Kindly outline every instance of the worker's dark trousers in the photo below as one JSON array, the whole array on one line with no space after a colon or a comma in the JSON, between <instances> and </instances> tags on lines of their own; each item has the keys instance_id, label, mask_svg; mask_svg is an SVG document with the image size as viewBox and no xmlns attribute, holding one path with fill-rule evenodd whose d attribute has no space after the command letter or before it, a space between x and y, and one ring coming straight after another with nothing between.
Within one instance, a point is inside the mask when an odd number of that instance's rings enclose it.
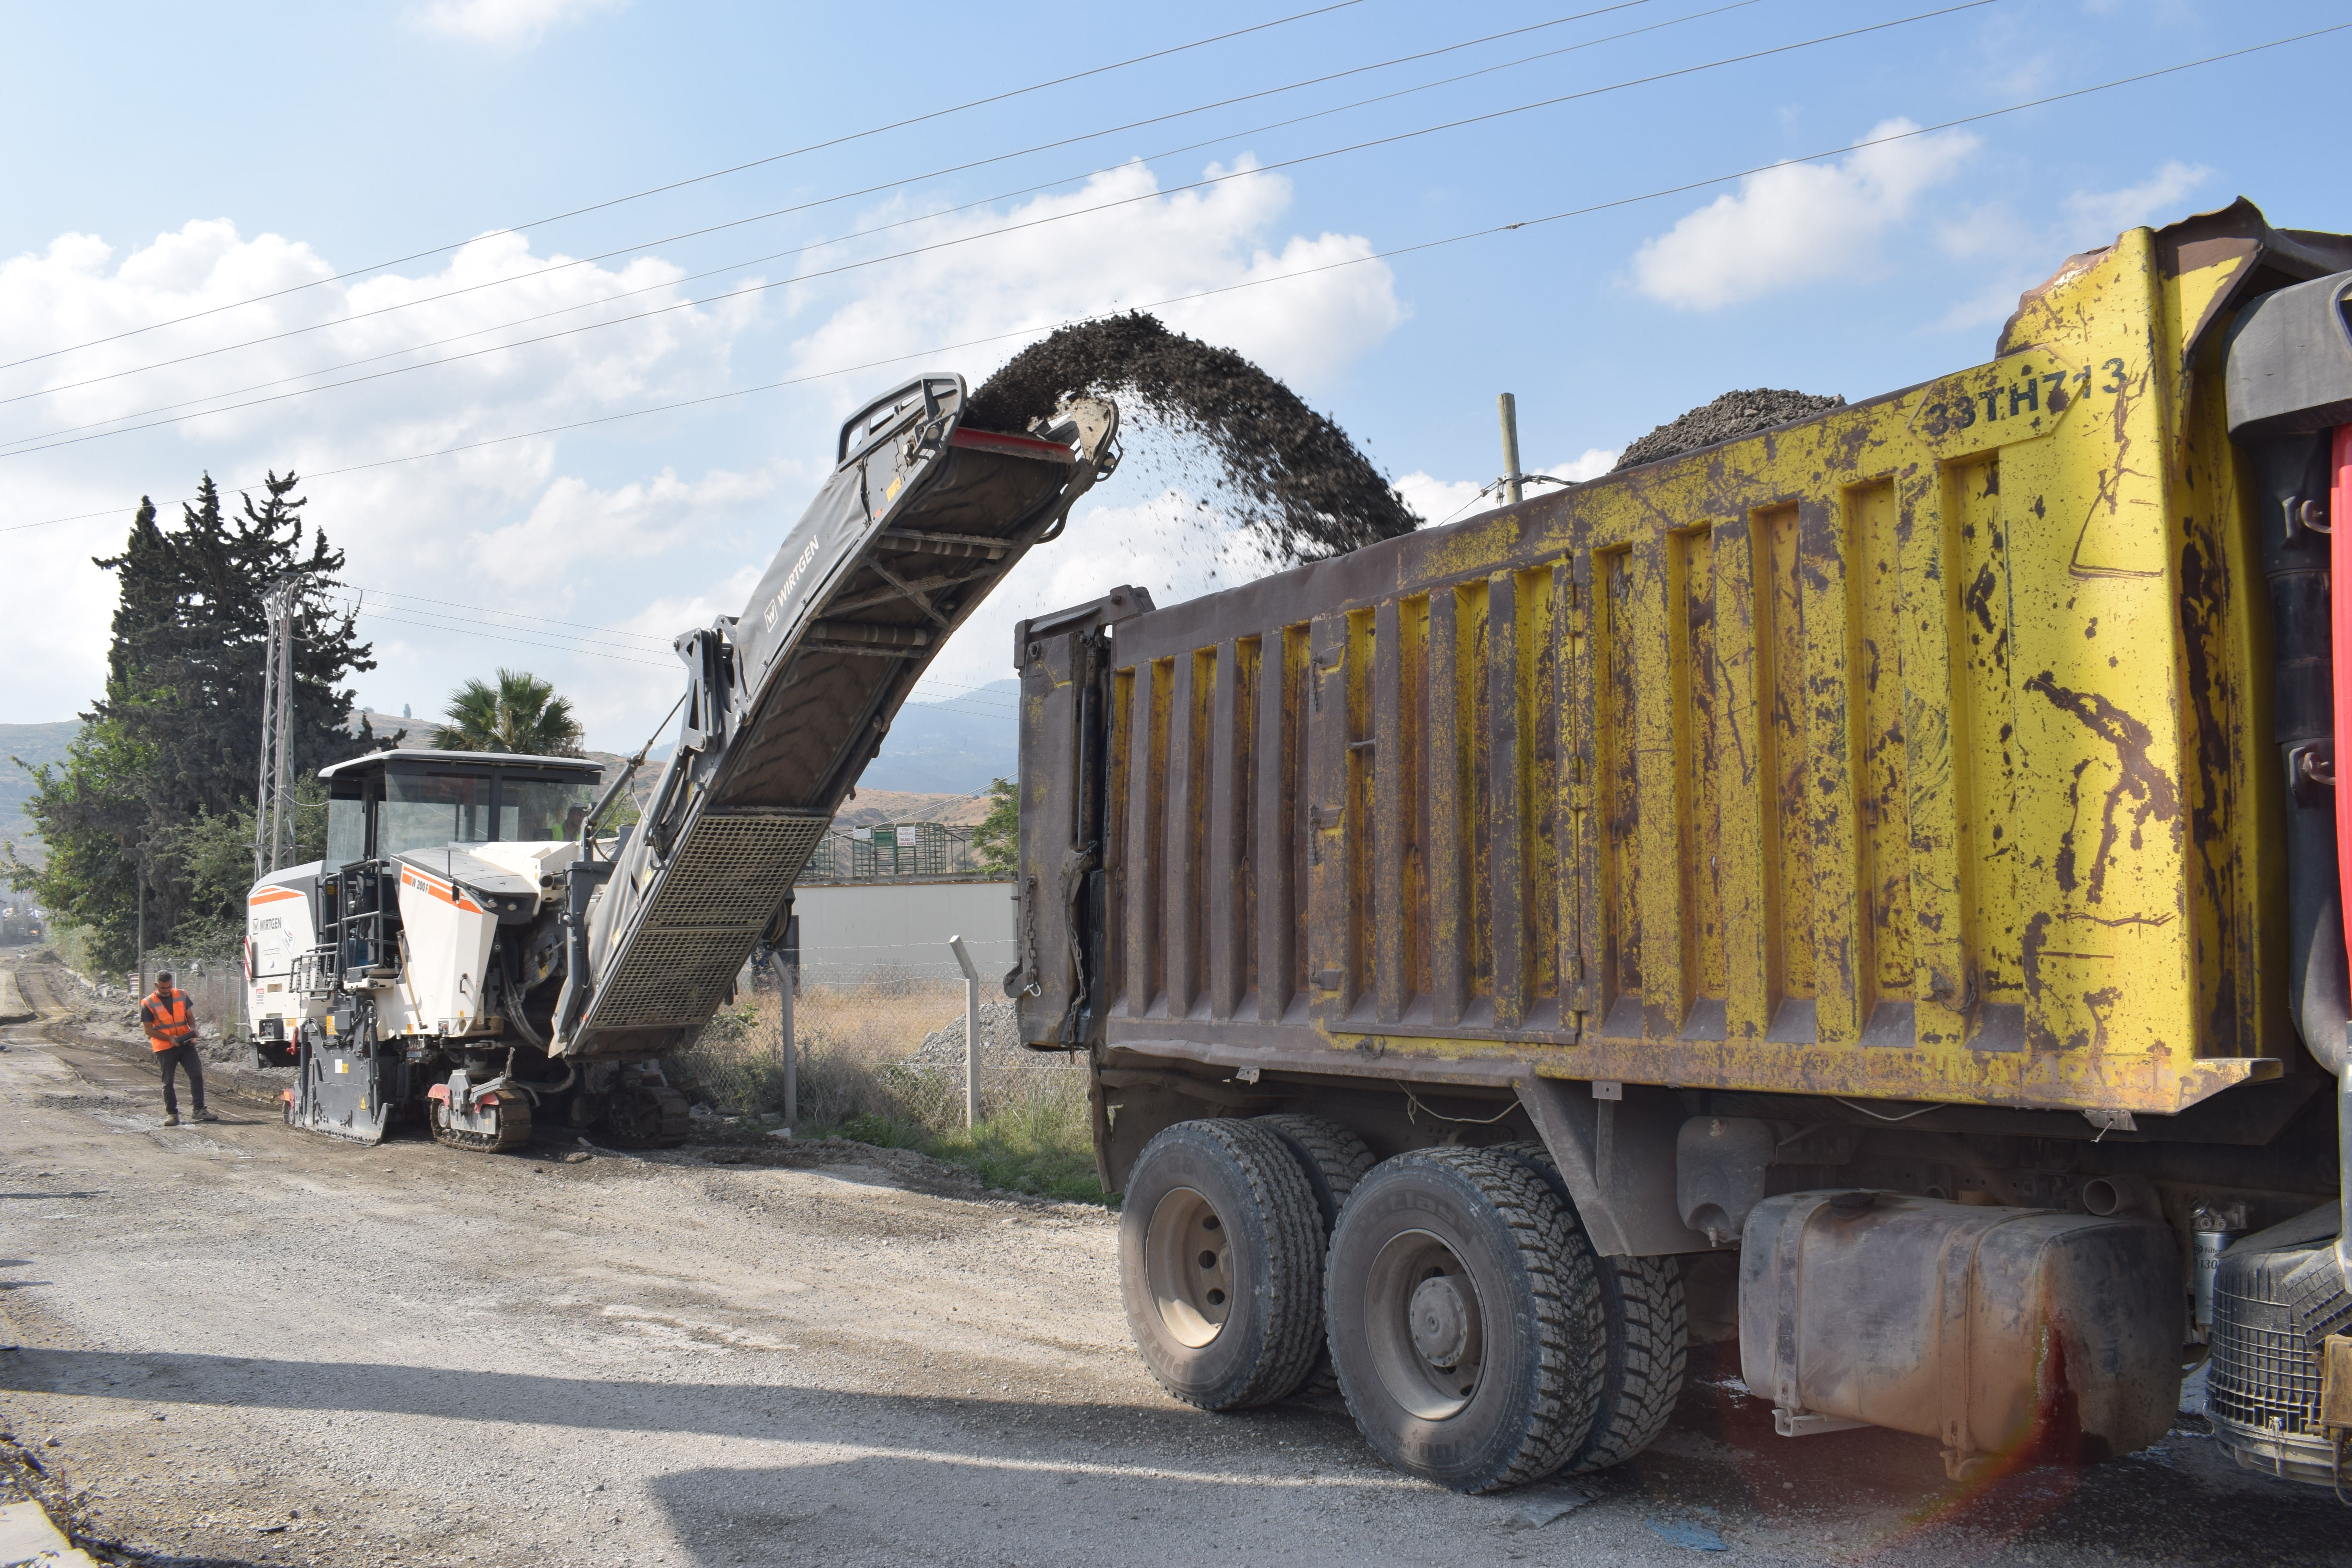
<instances>
[{"instance_id":1,"label":"worker's dark trousers","mask_svg":"<svg viewBox=\"0 0 2352 1568\"><path fill-rule=\"evenodd\" d=\"M177 1116L179 1110L175 1089L175 1071L182 1067L185 1068L195 1112L205 1110L205 1088L201 1060L195 1042L192 1039L167 1049L152 1052L161 1071L165 1110L168 1115Z\"/></svg>"}]
</instances>

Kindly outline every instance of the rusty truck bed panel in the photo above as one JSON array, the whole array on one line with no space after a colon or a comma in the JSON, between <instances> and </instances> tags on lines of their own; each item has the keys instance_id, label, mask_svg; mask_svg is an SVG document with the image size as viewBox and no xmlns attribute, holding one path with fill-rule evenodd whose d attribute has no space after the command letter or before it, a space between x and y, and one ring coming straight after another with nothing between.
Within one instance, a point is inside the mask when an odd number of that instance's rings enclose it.
<instances>
[{"instance_id":1,"label":"rusty truck bed panel","mask_svg":"<svg viewBox=\"0 0 2352 1568\"><path fill-rule=\"evenodd\" d=\"M2260 244L2182 246L2138 229L2029 295L1995 362L1784 427L1120 622L1110 643L1102 1042L1112 1048L1411 1077L1499 1058L1548 1077L2162 1114L2278 1069L2292 1037L2275 973L2278 867L2263 857L2268 722L2246 505L2201 331L2261 259ZM1034 665L1025 682L1033 729L1066 673Z\"/></svg>"}]
</instances>

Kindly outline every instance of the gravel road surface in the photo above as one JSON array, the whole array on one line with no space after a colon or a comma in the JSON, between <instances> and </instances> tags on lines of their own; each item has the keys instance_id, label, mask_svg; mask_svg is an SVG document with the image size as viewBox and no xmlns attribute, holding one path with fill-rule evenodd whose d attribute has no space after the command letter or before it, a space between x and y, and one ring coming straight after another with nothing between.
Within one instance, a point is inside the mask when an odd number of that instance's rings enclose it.
<instances>
[{"instance_id":1,"label":"gravel road surface","mask_svg":"<svg viewBox=\"0 0 2352 1568\"><path fill-rule=\"evenodd\" d=\"M1584 1485L1465 1500L1375 1466L1335 1400L1303 1400L1234 1417L1202 1415L1166 1399L1130 1354L1114 1287L1115 1224L1101 1211L984 1195L923 1160L856 1147L698 1143L647 1158L547 1140L510 1156L465 1156L409 1134L371 1150L289 1132L273 1106L215 1092L220 1122L166 1130L143 1050L75 1010L54 971L25 967L22 992L37 1018L0 1031L0 1427L47 1469L90 1538L158 1559L226 1563L396 1564L1313 1564L1544 1563L2352 1563L2352 1515L2326 1494L2231 1468L2189 1417L2154 1451L2084 1472L2034 1471L1969 1489L1947 1485L1932 1444L1875 1430L1784 1441L1720 1361L1693 1382L1671 1432L1652 1454Z\"/></svg>"}]
</instances>

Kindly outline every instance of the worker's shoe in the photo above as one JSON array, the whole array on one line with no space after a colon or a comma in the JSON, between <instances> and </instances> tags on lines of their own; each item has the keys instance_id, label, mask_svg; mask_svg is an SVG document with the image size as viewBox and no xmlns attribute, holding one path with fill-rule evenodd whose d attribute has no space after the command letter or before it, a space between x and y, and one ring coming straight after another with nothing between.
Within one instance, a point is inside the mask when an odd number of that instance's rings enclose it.
<instances>
[{"instance_id":1,"label":"worker's shoe","mask_svg":"<svg viewBox=\"0 0 2352 1568\"><path fill-rule=\"evenodd\" d=\"M199 1108L194 1111L190 1120L196 1122L211 1122L219 1121L216 1115L206 1109Z\"/></svg>"},{"instance_id":2,"label":"worker's shoe","mask_svg":"<svg viewBox=\"0 0 2352 1568\"><path fill-rule=\"evenodd\" d=\"M175 1113L169 1113L163 1120L161 1125L166 1128L181 1126L181 1118Z\"/></svg>"}]
</instances>

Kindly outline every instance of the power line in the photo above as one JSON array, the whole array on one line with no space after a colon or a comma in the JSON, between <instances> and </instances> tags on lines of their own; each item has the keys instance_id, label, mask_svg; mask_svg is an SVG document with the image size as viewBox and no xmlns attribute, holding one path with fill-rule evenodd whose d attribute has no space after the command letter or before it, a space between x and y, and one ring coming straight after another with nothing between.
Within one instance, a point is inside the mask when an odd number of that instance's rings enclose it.
<instances>
[{"instance_id":1,"label":"power line","mask_svg":"<svg viewBox=\"0 0 2352 1568\"><path fill-rule=\"evenodd\" d=\"M1251 128L1220 133L1215 136L1107 166L1099 167L844 235L796 243L783 250L761 255L637 289L619 291L490 326L285 376L228 391L206 395L133 413L120 415L28 436L0 440L0 447L19 447L56 436L68 435L227 397L243 395L380 362L598 307L646 293L653 293L832 246L867 238L894 229L922 225L999 202L1029 195L1113 173L1132 161L1149 163L1305 123L1549 59L1567 54L1759 4L1764 0L1731 0L1727 3L1652 25L1587 40L1473 70ZM1268 96L1413 59L1454 51L1511 35L1496 35L1325 77L1122 126L943 170L877 184L854 192L719 225L527 271L331 320L106 374L0 397L0 406L33 400L246 349L352 324L396 311L515 282L526 281L552 272L611 258L633 251L640 251L778 216L1021 156L1032 153L1170 119L1176 119L1254 98ZM1516 33L1538 30L1639 5L1652 4L1654 0L1625 0L1621 4L1512 31ZM407 368L425 368L467 356L446 356L442 360ZM805 281L816 273L782 280L778 286ZM592 325L615 324L638 318L631 317ZM529 346L519 342L496 347Z\"/></svg>"},{"instance_id":2,"label":"power line","mask_svg":"<svg viewBox=\"0 0 2352 1568\"><path fill-rule=\"evenodd\" d=\"M364 606L364 600L370 595L530 621L647 641L667 648L670 640L627 630L559 620L514 612L346 584L361 595L353 612L417 626L476 635L491 636L436 609L409 610L403 616ZM969 693L987 693L986 697L961 696L933 700L923 705L989 716L1019 712L1018 702L1000 700L1010 694L988 692L988 689L941 680L925 682ZM523 633L523 637L507 637L500 639L561 651L596 652L584 638L567 643L525 641L531 634L528 628L501 627L501 631ZM630 661L652 664L658 668L674 668L670 660L633 658ZM607 654L603 657L628 657L646 650L627 647L623 654ZM407 618L418 615L436 616L430 621ZM439 624L443 618L451 623L445 626Z\"/></svg>"},{"instance_id":3,"label":"power line","mask_svg":"<svg viewBox=\"0 0 2352 1568\"><path fill-rule=\"evenodd\" d=\"M1175 46L833 138L547 216L429 247L398 258L183 316L0 364L5 370L294 293L443 252L479 239L562 221L782 161L1155 60L1350 7L1363 0L1336 0L1332 4Z\"/></svg>"},{"instance_id":4,"label":"power line","mask_svg":"<svg viewBox=\"0 0 2352 1568\"><path fill-rule=\"evenodd\" d=\"M572 622L491 607L459 604L443 598L401 594L377 588L349 584L359 592L429 605L446 605L450 608L646 640L656 644L661 650L668 650L671 639L619 628Z\"/></svg>"},{"instance_id":5,"label":"power line","mask_svg":"<svg viewBox=\"0 0 2352 1568\"><path fill-rule=\"evenodd\" d=\"M929 172L911 174L833 195L677 234L642 241L590 256L555 263L494 279L415 298L375 309L147 363L0 398L0 405L41 397L338 327L489 289L522 282L577 267L594 263L763 221L816 208L927 180L934 179L1171 120L1181 119L1223 107L1302 89L1356 75L1457 51L1508 37L1560 26L1612 12L1654 3L1654 0L1620 0L1620 3L1439 47L1214 101ZM307 374L317 374L462 340L774 259L822 246L841 243L843 239L862 237L907 224L929 221L972 206L1052 188L1054 185L1090 178L1110 170L1099 168L876 228L859 231L856 235L804 243L777 253L741 261L647 288L604 296L600 299ZM1146 161L1180 154L1235 138L1256 135L1761 2L1761 0L1744 0L1666 22L1530 56L1393 92L1226 134L1146 156ZM240 390L254 390L299 378L297 375ZM178 405L164 405L164 408L186 406L187 404L206 399L192 399ZM142 416L121 416L120 419ZM39 437L24 437L19 439L35 439Z\"/></svg>"},{"instance_id":6,"label":"power line","mask_svg":"<svg viewBox=\"0 0 2352 1568\"><path fill-rule=\"evenodd\" d=\"M432 621L413 619L394 613L361 605L352 612L358 616L432 630L495 640L560 653L574 653L665 668L676 668L675 665L667 662L639 658L627 654L610 652L588 647L561 645L486 631L471 626L457 624L446 625Z\"/></svg>"},{"instance_id":7,"label":"power line","mask_svg":"<svg viewBox=\"0 0 2352 1568\"><path fill-rule=\"evenodd\" d=\"M2344 23L1899 132L1612 200L1469 231L1320 266L1118 309L1152 310L1410 255L1692 192L1791 164L1811 163L2141 83L2352 29L2352 23ZM312 472L310 480L365 471L667 412L674 412L1016 338L1035 338L1044 332L1102 318L1099 314L1068 318L1044 328L1027 327L721 393L661 404L547 427ZM1 526L0 532L12 532L122 514L129 508L119 505L101 510ZM255 480L223 488L241 490L259 482Z\"/></svg>"},{"instance_id":8,"label":"power line","mask_svg":"<svg viewBox=\"0 0 2352 1568\"><path fill-rule=\"evenodd\" d=\"M805 273L545 333L540 336L449 355L420 364L402 366L197 412L173 416L113 430L65 437L1 453L0 461L367 383L703 306L796 286L877 266L1026 231L1344 155L1559 105L1937 18L1995 4L1999 0L1961 0L1957 4L1893 20L1550 98L1202 179L1160 191L1150 192Z\"/></svg>"},{"instance_id":9,"label":"power line","mask_svg":"<svg viewBox=\"0 0 2352 1568\"><path fill-rule=\"evenodd\" d=\"M560 644L493 632L460 623L422 620L362 605L353 605L351 613L375 620L444 633L451 633L567 655L582 655L667 669L676 668L669 661L642 659L626 653L609 651L586 645L586 638L572 644ZM919 705L932 710L983 719L1018 719L1019 705L982 704L967 696L923 702ZM409 720L405 722L428 723L434 721Z\"/></svg>"}]
</instances>

